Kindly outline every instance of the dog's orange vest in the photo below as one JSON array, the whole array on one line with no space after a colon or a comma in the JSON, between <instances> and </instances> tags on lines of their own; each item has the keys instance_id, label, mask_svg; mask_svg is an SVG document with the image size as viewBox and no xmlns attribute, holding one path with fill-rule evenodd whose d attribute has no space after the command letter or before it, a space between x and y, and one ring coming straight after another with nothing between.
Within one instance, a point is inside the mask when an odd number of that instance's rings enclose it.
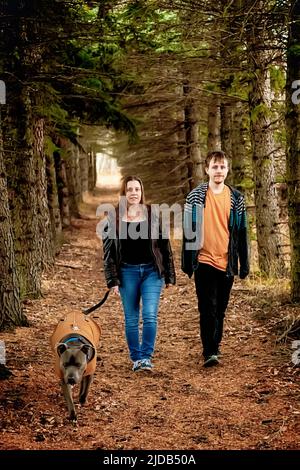
<instances>
[{"instance_id":1,"label":"dog's orange vest","mask_svg":"<svg viewBox=\"0 0 300 470\"><path fill-rule=\"evenodd\" d=\"M71 334L78 334L86 338L93 346L96 350L100 340L101 332L101 328L92 318L87 316L80 312L71 312L60 320L53 333L50 340L52 349L55 354L55 371L59 378L63 379L63 375L60 369L59 358L57 351L57 347L64 337ZM96 353L89 363L88 361L87 367L83 375L89 375L94 373L96 368L96 359L97 355Z\"/></svg>"}]
</instances>

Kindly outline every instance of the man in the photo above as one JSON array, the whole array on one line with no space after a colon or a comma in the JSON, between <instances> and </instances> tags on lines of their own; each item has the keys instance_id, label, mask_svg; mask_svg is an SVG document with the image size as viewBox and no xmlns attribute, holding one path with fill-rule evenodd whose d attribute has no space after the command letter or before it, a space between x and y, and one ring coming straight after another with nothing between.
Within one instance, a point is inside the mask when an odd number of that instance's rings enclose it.
<instances>
[{"instance_id":1,"label":"man","mask_svg":"<svg viewBox=\"0 0 300 470\"><path fill-rule=\"evenodd\" d=\"M209 178L209 182L201 184L189 193L187 197L184 212L184 231L182 257L182 270L191 277L194 272L194 276L200 316L200 331L203 349L204 367L214 366L219 363L220 345L222 338L225 313L234 279L234 275L238 274L238 260L240 265L239 275L242 280L249 274L246 213L244 198L239 191L225 184L225 180L229 170L227 157L221 150L208 153L205 163L205 170Z\"/></svg>"}]
</instances>

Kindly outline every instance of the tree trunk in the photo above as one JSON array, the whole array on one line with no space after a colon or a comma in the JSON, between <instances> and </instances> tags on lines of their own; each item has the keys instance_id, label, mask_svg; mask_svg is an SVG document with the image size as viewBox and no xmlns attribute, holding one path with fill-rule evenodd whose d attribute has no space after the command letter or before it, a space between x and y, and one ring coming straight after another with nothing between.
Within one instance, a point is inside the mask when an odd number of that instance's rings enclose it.
<instances>
[{"instance_id":1,"label":"tree trunk","mask_svg":"<svg viewBox=\"0 0 300 470\"><path fill-rule=\"evenodd\" d=\"M255 198L256 216L256 226L258 249L259 264L261 271L269 275L280 276L284 274L284 265L279 250L279 241L277 231L277 226L278 214L275 181L275 171L273 155L274 147L273 136L269 129L270 123L266 112L259 112L258 116L251 119L251 133L253 153L254 193ZM269 102L270 84L267 70L256 70L256 80L252 84L253 89L249 97L250 113L263 104L269 106Z\"/></svg>"},{"instance_id":2,"label":"tree trunk","mask_svg":"<svg viewBox=\"0 0 300 470\"><path fill-rule=\"evenodd\" d=\"M185 200L186 196L191 189L190 182L192 178L192 163L188 161L187 151L186 144L186 132L184 122L185 124L185 116L184 109L180 108L177 112L176 140L178 156L177 160L179 163L177 166L179 174L178 178L180 182L180 190L183 200ZM183 91L181 86L181 96L183 96ZM180 197L177 199L181 199Z\"/></svg>"},{"instance_id":3,"label":"tree trunk","mask_svg":"<svg viewBox=\"0 0 300 470\"><path fill-rule=\"evenodd\" d=\"M90 176L91 178L91 183L94 178L93 171L94 167L92 159L92 146L90 140L91 136L91 132L89 126L80 126L80 137L79 141L82 148L80 150L80 177L81 189L82 195L90 191ZM95 183L91 189L92 190L94 189ZM91 175L89 174L91 170Z\"/></svg>"},{"instance_id":4,"label":"tree trunk","mask_svg":"<svg viewBox=\"0 0 300 470\"><path fill-rule=\"evenodd\" d=\"M9 179L10 203L14 235L15 251L21 294L21 298L27 297L38 298L41 294L41 281L42 269L43 249L40 239L40 225L39 210L36 154L34 148L34 131L35 127L34 118L32 114L32 106L30 92L26 87L19 91L18 106L18 121L12 120L13 126L17 126L17 131L13 156L11 163L8 167ZM10 109L10 115L15 115L16 109Z\"/></svg>"},{"instance_id":5,"label":"tree trunk","mask_svg":"<svg viewBox=\"0 0 300 470\"><path fill-rule=\"evenodd\" d=\"M247 202L252 199L253 189L253 177L251 161L251 145L247 121L249 124L248 107L241 102L236 102L233 107L232 114L232 182L234 186L245 194Z\"/></svg>"},{"instance_id":6,"label":"tree trunk","mask_svg":"<svg viewBox=\"0 0 300 470\"><path fill-rule=\"evenodd\" d=\"M220 122L220 101L218 97L212 95L208 108L208 134L207 147L208 151L221 150Z\"/></svg>"},{"instance_id":7,"label":"tree trunk","mask_svg":"<svg viewBox=\"0 0 300 470\"><path fill-rule=\"evenodd\" d=\"M81 150L80 153L80 174L81 186L82 196L86 193L89 191L88 184L89 162L89 157L87 153Z\"/></svg>"},{"instance_id":8,"label":"tree trunk","mask_svg":"<svg viewBox=\"0 0 300 470\"><path fill-rule=\"evenodd\" d=\"M295 99L295 88L291 87L295 80L299 80L300 72L300 57L299 53L300 41L300 1L296 0L291 12L287 60L286 116L287 132L287 173L288 195L289 220L291 247L291 296L293 301L300 302L300 106L299 99Z\"/></svg>"},{"instance_id":9,"label":"tree trunk","mask_svg":"<svg viewBox=\"0 0 300 470\"><path fill-rule=\"evenodd\" d=\"M184 113L185 119L185 133L187 157L191 164L191 177L189 180L190 190L196 187L204 177L204 172L203 163L201 160L201 155L199 141L199 118L195 101L192 94L193 93L188 80L185 80L183 84L183 92L185 99Z\"/></svg>"},{"instance_id":10,"label":"tree trunk","mask_svg":"<svg viewBox=\"0 0 300 470\"><path fill-rule=\"evenodd\" d=\"M220 112L221 118L221 145L222 151L224 151L228 158L232 158L232 103L223 101L221 104Z\"/></svg>"},{"instance_id":11,"label":"tree trunk","mask_svg":"<svg viewBox=\"0 0 300 470\"><path fill-rule=\"evenodd\" d=\"M50 221L52 236L54 242L54 246L55 254L59 252L61 242L62 228L61 218L59 205L58 192L56 173L55 166L54 157L53 153L49 151L46 155L46 164L47 186L47 190L48 204L50 216Z\"/></svg>"},{"instance_id":12,"label":"tree trunk","mask_svg":"<svg viewBox=\"0 0 300 470\"><path fill-rule=\"evenodd\" d=\"M42 99L36 88L32 83L32 78L38 75L42 68L45 43L42 39L43 31L40 19L41 6L34 2L25 0L16 2L10 7L15 8L15 18L10 9L9 1L3 5L8 23L4 23L6 30L8 42L15 53L13 61L8 53L3 54L4 65L8 73L9 86L8 109L8 120L5 125L4 139L4 150L9 152L4 156L8 175L8 183L14 238L16 262L20 286L21 297L39 297L41 293L41 278L43 265L48 264L53 258L51 247L51 232L49 228L49 216L46 193L44 150L44 124L38 112ZM11 14L14 19L10 25Z\"/></svg>"},{"instance_id":13,"label":"tree trunk","mask_svg":"<svg viewBox=\"0 0 300 470\"><path fill-rule=\"evenodd\" d=\"M8 329L12 329L17 326L28 326L28 321L21 308L19 283L17 277L15 256L13 242L13 235L11 219L9 207L7 185L6 181L5 168L3 158L3 151L1 127L1 116L0 118L0 330Z\"/></svg>"},{"instance_id":14,"label":"tree trunk","mask_svg":"<svg viewBox=\"0 0 300 470\"><path fill-rule=\"evenodd\" d=\"M220 109L220 125L221 123L220 129L221 145L222 151L224 151L227 157L230 159L232 158L232 131L233 133L232 124L232 102L222 101ZM230 184L233 184L233 171L230 171L227 178L227 182Z\"/></svg>"},{"instance_id":15,"label":"tree trunk","mask_svg":"<svg viewBox=\"0 0 300 470\"><path fill-rule=\"evenodd\" d=\"M92 147L91 147L87 157L88 159L88 191L92 191L95 189L97 178L96 159L96 154L93 149Z\"/></svg>"},{"instance_id":16,"label":"tree trunk","mask_svg":"<svg viewBox=\"0 0 300 470\"><path fill-rule=\"evenodd\" d=\"M268 68L269 54L260 48L261 42L257 25L253 25L251 32L248 36L248 45L250 61L250 66L252 71L251 88L249 95L249 105L251 125L251 137L253 157L254 192L256 212L256 226L259 264L260 270L268 275L280 277L286 274L283 258L280 253L279 248L278 221L278 208L275 183L275 174L274 157L275 145L271 123L271 89L270 74Z\"/></svg>"},{"instance_id":17,"label":"tree trunk","mask_svg":"<svg viewBox=\"0 0 300 470\"><path fill-rule=\"evenodd\" d=\"M39 229L38 239L40 246L39 250L41 253L41 257L43 268L46 268L54 264L54 258L55 254L54 245L54 239L51 227L50 215L48 201L46 171L46 161L44 143L44 119L35 119L33 131L34 147L34 155L36 167L36 179L37 201L37 213Z\"/></svg>"},{"instance_id":18,"label":"tree trunk","mask_svg":"<svg viewBox=\"0 0 300 470\"><path fill-rule=\"evenodd\" d=\"M79 149L74 145L66 142L66 154L63 158L65 163L66 173L68 185L69 205L70 211L70 215L79 218L80 216L79 209L79 205L82 200L81 185L80 174L80 170Z\"/></svg>"},{"instance_id":19,"label":"tree trunk","mask_svg":"<svg viewBox=\"0 0 300 470\"><path fill-rule=\"evenodd\" d=\"M65 164L65 163L60 154L60 153L55 151L53 155L54 157L57 185L59 206L60 210L60 217L62 225L62 228L66 228L70 226L70 216L69 199L69 195Z\"/></svg>"}]
</instances>

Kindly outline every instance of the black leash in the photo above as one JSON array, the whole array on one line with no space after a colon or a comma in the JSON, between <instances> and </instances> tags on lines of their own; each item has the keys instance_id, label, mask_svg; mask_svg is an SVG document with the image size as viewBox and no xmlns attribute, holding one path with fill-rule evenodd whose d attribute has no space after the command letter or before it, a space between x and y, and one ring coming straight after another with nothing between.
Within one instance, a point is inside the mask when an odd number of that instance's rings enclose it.
<instances>
[{"instance_id":1,"label":"black leash","mask_svg":"<svg viewBox=\"0 0 300 470\"><path fill-rule=\"evenodd\" d=\"M83 313L86 315L92 312L97 309L104 304L108 297L110 292L108 289L104 296L101 300L101 301L96 304L93 306L87 309L83 309Z\"/></svg>"}]
</instances>

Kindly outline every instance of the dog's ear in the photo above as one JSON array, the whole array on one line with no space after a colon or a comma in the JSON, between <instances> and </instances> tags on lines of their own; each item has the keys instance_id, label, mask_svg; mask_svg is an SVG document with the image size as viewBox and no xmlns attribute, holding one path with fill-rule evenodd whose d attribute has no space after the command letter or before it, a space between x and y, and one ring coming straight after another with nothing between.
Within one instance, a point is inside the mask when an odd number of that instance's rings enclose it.
<instances>
[{"instance_id":1,"label":"dog's ear","mask_svg":"<svg viewBox=\"0 0 300 470\"><path fill-rule=\"evenodd\" d=\"M93 359L93 358L95 355L95 348L92 346L87 344L83 344L81 347L81 351L86 355L87 355L89 360Z\"/></svg>"},{"instance_id":2,"label":"dog's ear","mask_svg":"<svg viewBox=\"0 0 300 470\"><path fill-rule=\"evenodd\" d=\"M67 347L65 343L59 343L57 346L57 352L60 357L65 351L66 351Z\"/></svg>"}]
</instances>

